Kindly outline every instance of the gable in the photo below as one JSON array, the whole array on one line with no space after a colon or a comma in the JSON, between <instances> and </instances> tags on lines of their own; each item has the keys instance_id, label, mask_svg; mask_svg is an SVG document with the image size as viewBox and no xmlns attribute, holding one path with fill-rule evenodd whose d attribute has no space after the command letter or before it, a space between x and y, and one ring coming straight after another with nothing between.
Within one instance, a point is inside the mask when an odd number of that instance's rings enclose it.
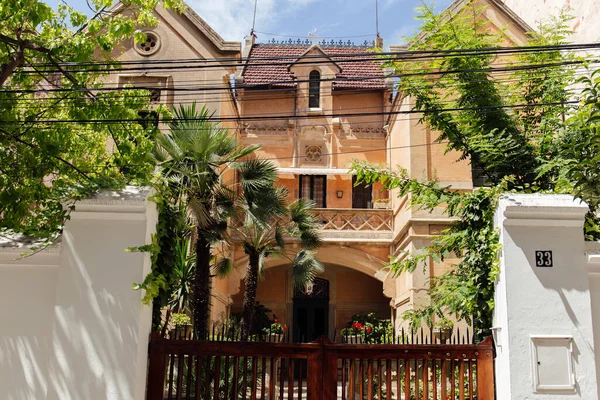
<instances>
[{"instance_id":1,"label":"gable","mask_svg":"<svg viewBox=\"0 0 600 400\"><path fill-rule=\"evenodd\" d=\"M443 21L451 20L468 6L472 6L475 1L475 8L485 7L482 16L494 27L498 30L503 31L505 38L514 45L521 46L526 44L528 39L527 35L534 30L521 18L500 0L454 0L442 13ZM419 42L425 39L427 34L423 32L415 38L414 42Z\"/></svg>"},{"instance_id":2,"label":"gable","mask_svg":"<svg viewBox=\"0 0 600 400\"><path fill-rule=\"evenodd\" d=\"M303 53L294 61L289 65L288 69L290 70L297 64L301 62L306 63L310 63L310 59L311 60L319 59L319 56L326 60L330 60L330 66L337 70L337 72L341 72L342 70L341 66L337 62L332 59L330 55L325 52L318 44L314 44L310 47Z\"/></svg>"},{"instance_id":3,"label":"gable","mask_svg":"<svg viewBox=\"0 0 600 400\"><path fill-rule=\"evenodd\" d=\"M241 43L226 41L189 7L181 14L166 9L158 4L153 12L159 21L158 26L146 29L150 32L154 32L160 37L161 47L168 47L168 51L159 51L155 59L213 58L237 58L241 52ZM118 3L110 10L114 13L126 12L122 3ZM133 40L124 43L125 48L133 48Z\"/></svg>"}]
</instances>

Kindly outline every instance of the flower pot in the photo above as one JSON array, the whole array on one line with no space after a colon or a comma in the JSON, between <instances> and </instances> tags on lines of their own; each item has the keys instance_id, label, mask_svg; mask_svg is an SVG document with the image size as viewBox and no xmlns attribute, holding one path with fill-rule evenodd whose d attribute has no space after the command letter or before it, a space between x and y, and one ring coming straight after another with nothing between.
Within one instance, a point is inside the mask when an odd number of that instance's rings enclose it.
<instances>
[{"instance_id":1,"label":"flower pot","mask_svg":"<svg viewBox=\"0 0 600 400\"><path fill-rule=\"evenodd\" d=\"M374 202L373 205L373 209L389 209L390 202Z\"/></svg>"},{"instance_id":2,"label":"flower pot","mask_svg":"<svg viewBox=\"0 0 600 400\"><path fill-rule=\"evenodd\" d=\"M266 334L266 341L269 342L274 342L278 343L279 342L283 342L284 338L284 333L278 334L276 333Z\"/></svg>"},{"instance_id":3,"label":"flower pot","mask_svg":"<svg viewBox=\"0 0 600 400\"><path fill-rule=\"evenodd\" d=\"M343 338L344 343L351 344L363 344L365 339L363 335L344 335Z\"/></svg>"},{"instance_id":4,"label":"flower pot","mask_svg":"<svg viewBox=\"0 0 600 400\"><path fill-rule=\"evenodd\" d=\"M192 336L193 328L191 324L188 324L184 325L179 325L172 329L170 334L170 338L178 340L191 340Z\"/></svg>"}]
</instances>

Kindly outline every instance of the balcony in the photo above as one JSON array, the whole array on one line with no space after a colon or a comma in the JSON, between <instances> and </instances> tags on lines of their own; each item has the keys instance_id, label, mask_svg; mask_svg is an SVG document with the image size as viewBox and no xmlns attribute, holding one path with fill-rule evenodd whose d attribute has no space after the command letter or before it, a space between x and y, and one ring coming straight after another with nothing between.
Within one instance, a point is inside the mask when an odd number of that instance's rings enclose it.
<instances>
[{"instance_id":1,"label":"balcony","mask_svg":"<svg viewBox=\"0 0 600 400\"><path fill-rule=\"evenodd\" d=\"M359 242L391 242L393 233L393 219L392 210L384 209L315 209L315 214L317 218L322 224L322 239L327 242L336 241Z\"/></svg>"}]
</instances>

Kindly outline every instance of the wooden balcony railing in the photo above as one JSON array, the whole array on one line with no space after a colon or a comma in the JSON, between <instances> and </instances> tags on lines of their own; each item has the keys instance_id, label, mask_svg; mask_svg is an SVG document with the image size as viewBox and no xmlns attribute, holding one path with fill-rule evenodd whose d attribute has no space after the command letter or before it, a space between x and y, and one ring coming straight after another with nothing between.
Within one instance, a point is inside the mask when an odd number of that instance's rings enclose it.
<instances>
[{"instance_id":1,"label":"wooden balcony railing","mask_svg":"<svg viewBox=\"0 0 600 400\"><path fill-rule=\"evenodd\" d=\"M322 224L322 228L324 239L338 239L367 238L379 240L391 240L393 228L393 215L391 210L383 209L317 209L314 211L317 218Z\"/></svg>"}]
</instances>

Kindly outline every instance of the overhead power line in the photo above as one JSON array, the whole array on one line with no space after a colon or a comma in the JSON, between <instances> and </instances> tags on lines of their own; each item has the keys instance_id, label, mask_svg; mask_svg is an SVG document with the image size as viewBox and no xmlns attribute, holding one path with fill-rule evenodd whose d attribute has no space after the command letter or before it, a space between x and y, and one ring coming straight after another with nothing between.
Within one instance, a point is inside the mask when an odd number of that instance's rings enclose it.
<instances>
[{"instance_id":1,"label":"overhead power line","mask_svg":"<svg viewBox=\"0 0 600 400\"><path fill-rule=\"evenodd\" d=\"M397 146L377 148L370 148L362 150L343 151L326 153L320 154L324 156L345 155L350 154L359 154L377 152L400 149L414 148L447 144L447 141L434 141L434 142L410 145ZM260 157L260 160L277 161L301 158L306 157L303 155L295 155L291 156L265 157ZM91 173L97 170L102 170L106 169L106 165L93 166L95 170L84 170L81 172ZM129 168L142 166L145 164L126 164L119 167L129 167ZM197 161L193 163L198 165L211 164L211 161ZM235 162L240 160L226 160L226 162Z\"/></svg>"},{"instance_id":2,"label":"overhead power line","mask_svg":"<svg viewBox=\"0 0 600 400\"><path fill-rule=\"evenodd\" d=\"M415 72L407 73L357 77L344 77L326 78L319 80L322 82L356 82L378 80L382 80L388 78L397 78L421 76L441 76L462 73L471 73L482 72L487 73L510 72L541 69L564 66L593 64L600 62L599 60L575 60L552 63L538 64L527 64L504 67L492 67L476 69L463 69L432 71ZM97 91L111 91L130 90L134 89L141 90L162 90L170 92L201 91L209 91L230 90L230 86L205 86L193 88L194 87L176 87L146 86L141 85L134 87L99 87L36 89L12 89L0 90L0 93L40 93L63 92L71 92L74 90ZM270 81L264 84L242 84L234 87L235 89L256 88L272 85L278 85L302 83L307 83L311 80L290 80Z\"/></svg>"},{"instance_id":3,"label":"overhead power line","mask_svg":"<svg viewBox=\"0 0 600 400\"><path fill-rule=\"evenodd\" d=\"M139 86L140 82L136 82L135 77L131 77L132 81L122 82L103 82L102 85L96 88L98 90L108 89L135 90L164 90L169 87L161 85L154 87L147 85ZM199 90L205 87L210 88L215 85L200 85L201 83L212 82L222 83L224 79L178 79L174 82L180 87L184 87L188 85L195 89ZM499 70L501 66L505 65L509 67L518 66L536 66L533 70L542 70L542 74L546 72L548 68L552 68L563 65L535 64L506 64L494 64L494 67L498 69L489 73L492 74L498 74L506 71ZM394 78L406 77L408 74L401 75L397 74L389 74L387 75L378 75L374 77L358 77L352 78L352 82L359 82L363 80ZM296 89L293 87L272 87L264 88L265 84L260 87L261 93L268 92L288 92ZM344 93L360 92L381 90L376 88L359 88L355 89L343 88ZM495 76L494 80L499 82L512 80L516 82L518 78L508 76L503 78ZM336 82L336 75L331 74L323 74L321 81L327 81L327 78L331 76L330 80ZM219 85L219 87L228 92L231 88L236 89L244 88L240 86ZM587 73L586 69L580 67L571 70L576 74ZM485 81L479 77L463 80L466 82L472 82ZM584 60L590 65L598 63L592 60ZM439 70L429 72L433 75L439 74ZM286 81L289 83L296 83L299 81ZM145 95L138 95L138 97L148 97ZM148 76L147 79L153 79L153 76ZM149 84L160 83L158 82L149 82ZM296 96L296 94L290 94L287 96ZM41 101L45 98L37 98ZM59 88L58 84L53 86ZM341 83L347 80L340 80ZM471 72L465 70L462 72ZM423 74L428 71L422 71ZM155 78L158 81L160 77ZM191 85L196 83L199 85ZM46 89L38 89L42 91Z\"/></svg>"},{"instance_id":4,"label":"overhead power line","mask_svg":"<svg viewBox=\"0 0 600 400\"><path fill-rule=\"evenodd\" d=\"M219 103L231 103L231 98L224 99L223 93L212 92L199 97L198 93L193 91L189 92L180 92L173 96L170 100L177 104L188 104L201 102L214 104ZM295 99L309 98L308 94L303 95L288 87L282 88L274 87L260 90L260 101ZM34 97L20 98L18 102L33 103L45 103L50 99L57 100L56 96L51 98L39 96ZM493 77L493 81L503 84L517 83L521 81L519 77L509 76ZM358 88L356 89L344 89L340 94L361 94L373 92L373 89ZM257 98L253 96L237 96L236 100L241 104L257 101ZM589 74L588 70L580 67L572 70L574 77ZM148 94L126 94L124 97L128 99L137 98L148 98ZM464 79L463 82L482 82L488 80L481 78L476 78L472 79ZM202 82L193 80L176 81L178 85L183 85L195 82ZM335 96L337 94L331 93L329 95L321 94L322 98ZM134 92L140 90L136 86L127 89ZM170 105L170 102L160 102L156 104ZM224 87L228 95L231 87ZM548 72L544 69L539 73L544 74ZM264 95L273 93L273 95L266 96ZM22 106L19 108L27 108L27 106ZM113 101L118 99L113 98Z\"/></svg>"},{"instance_id":5,"label":"overhead power line","mask_svg":"<svg viewBox=\"0 0 600 400\"><path fill-rule=\"evenodd\" d=\"M236 121L285 120L297 120L321 118L355 117L378 116L385 116L409 114L422 114L430 111L441 112L474 111L478 111L497 109L518 109L534 107L553 106L563 106L567 104L578 104L578 101L567 101L563 102L552 102L529 104L501 105L497 106L465 107L459 107L431 110L413 110L378 112L356 113L323 114L315 115L288 115L239 117L235 116L221 116L210 118L214 121ZM139 123L140 119L137 118L133 119L104 119L100 120L84 119L41 120L27 121L0 121L4 124L10 125L26 123L27 124L40 124L44 123L48 124L61 123L105 123L103 124L130 122ZM165 121L191 121L202 120L201 118L175 118Z\"/></svg>"},{"instance_id":6,"label":"overhead power line","mask_svg":"<svg viewBox=\"0 0 600 400\"><path fill-rule=\"evenodd\" d=\"M580 44L548 45L532 46L494 47L475 49L422 50L413 50L381 52L365 52L361 53L353 52L334 54L330 54L330 56L343 62L359 57L363 60L372 60L382 56L399 60L414 60L432 58L466 56L493 55L504 55L520 53L555 51L575 51L600 49L600 43L582 43ZM236 66L249 61L257 62L262 61L286 61L297 58L297 56L254 56L243 58L239 57L209 58L170 59L162 60L133 60L116 62L121 65L133 65L138 64L149 65L175 63L219 63L218 67L231 66ZM62 67L79 66L114 66L115 62L62 62L58 64ZM55 67L55 64L47 63L33 63L33 67ZM322 55L306 55L301 58L308 60L322 58ZM231 65L224 65L223 62L236 62Z\"/></svg>"},{"instance_id":7,"label":"overhead power line","mask_svg":"<svg viewBox=\"0 0 600 400\"><path fill-rule=\"evenodd\" d=\"M164 62L156 60L156 62L140 61L135 64L125 64L128 65L138 65L140 66L129 67L125 66L121 63L117 64L104 64L104 66L111 66L111 68L95 70L88 68L84 68L76 69L61 67L63 69L47 69L41 71L47 73L64 72L71 73L86 72L119 72L148 70L151 65L153 70L193 70L215 68L239 67L243 65L238 62L230 64L206 65L205 60L177 63L181 65L171 66ZM386 61L417 61L421 60L417 56L404 58L398 57L386 56L386 53L367 53L361 54L355 53L342 56L336 54L330 56L337 62L343 63L366 62L382 63ZM253 67L260 67L286 64L274 62L275 60L290 61L296 58L288 56L286 58L276 57L252 58L248 66ZM296 65L310 65L329 64L331 60L322 60L323 56L315 57L320 59L311 60L307 58L311 57L307 55L300 60L295 62ZM462 54L453 57L468 56L475 57L493 53L481 53ZM39 71L24 69L20 73L31 74L35 74ZM438 55L425 58L431 58L442 57L446 58L454 56L444 55ZM594 44L593 48L600 49L600 44ZM539 52L545 50L530 50L527 52ZM93 67L101 64L91 64L88 66ZM73 65L76 67L83 65Z\"/></svg>"}]
</instances>

